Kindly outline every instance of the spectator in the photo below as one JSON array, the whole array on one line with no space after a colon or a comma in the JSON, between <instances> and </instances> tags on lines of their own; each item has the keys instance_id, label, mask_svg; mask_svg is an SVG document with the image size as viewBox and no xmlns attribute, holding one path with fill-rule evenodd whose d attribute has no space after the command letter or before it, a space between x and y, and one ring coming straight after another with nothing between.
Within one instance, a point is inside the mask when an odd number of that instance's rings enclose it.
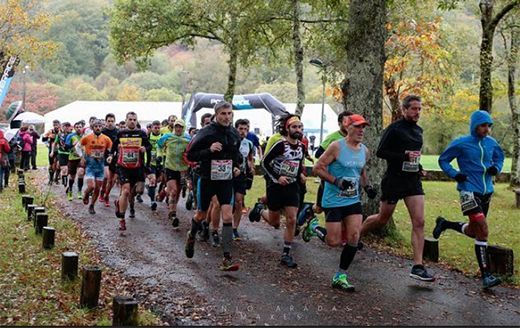
<instances>
[{"instance_id":1,"label":"spectator","mask_svg":"<svg viewBox=\"0 0 520 328\"><path fill-rule=\"evenodd\" d=\"M249 131L246 137L246 139L250 140L253 144L254 148L253 156L257 156L258 159L261 159L263 157L263 153L258 136L253 132ZM250 123L248 122L250 121L246 120L248 124Z\"/></svg>"},{"instance_id":2,"label":"spectator","mask_svg":"<svg viewBox=\"0 0 520 328\"><path fill-rule=\"evenodd\" d=\"M8 142L4 137L4 134L2 130L0 130L0 193L3 189L4 185L4 176L5 174L9 175L9 165L8 154L11 150Z\"/></svg>"},{"instance_id":3,"label":"spectator","mask_svg":"<svg viewBox=\"0 0 520 328\"><path fill-rule=\"evenodd\" d=\"M32 169L35 170L37 169L36 161L37 153L37 140L40 139L40 135L38 133L35 129L34 125L30 125L29 128L29 133L32 137L31 154L30 158Z\"/></svg>"},{"instance_id":4,"label":"spectator","mask_svg":"<svg viewBox=\"0 0 520 328\"><path fill-rule=\"evenodd\" d=\"M24 170L25 171L29 170L30 158L32 150L32 147L33 139L29 131L29 130L28 126L22 126L19 131L19 139L20 145L22 149L22 155L21 159L20 168Z\"/></svg>"}]
</instances>

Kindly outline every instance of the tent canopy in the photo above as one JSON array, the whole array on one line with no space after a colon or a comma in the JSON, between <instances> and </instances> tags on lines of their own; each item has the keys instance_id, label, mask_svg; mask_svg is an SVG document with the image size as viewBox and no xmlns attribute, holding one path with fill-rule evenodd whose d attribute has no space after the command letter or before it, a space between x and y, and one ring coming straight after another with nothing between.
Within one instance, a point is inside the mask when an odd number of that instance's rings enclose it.
<instances>
[{"instance_id":1,"label":"tent canopy","mask_svg":"<svg viewBox=\"0 0 520 328\"><path fill-rule=\"evenodd\" d=\"M257 109L264 109L274 117L283 115L288 113L283 103L268 93L262 93L258 94L234 95L232 102L234 111ZM197 123L195 113L204 108L212 108L217 102L225 100L223 94L194 93L191 97L189 101L185 104L182 110L182 116L185 122L187 122L188 126L196 126Z\"/></svg>"}]
</instances>

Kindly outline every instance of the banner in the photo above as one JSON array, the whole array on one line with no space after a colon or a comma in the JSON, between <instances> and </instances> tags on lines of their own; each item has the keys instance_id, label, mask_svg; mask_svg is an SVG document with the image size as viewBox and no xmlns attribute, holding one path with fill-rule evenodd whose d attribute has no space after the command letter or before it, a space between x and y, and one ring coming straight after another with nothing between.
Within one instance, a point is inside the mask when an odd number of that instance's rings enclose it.
<instances>
[{"instance_id":1,"label":"banner","mask_svg":"<svg viewBox=\"0 0 520 328\"><path fill-rule=\"evenodd\" d=\"M14 74L14 67L16 66L17 60L17 56L11 56L9 59L1 77L0 82L0 107L3 102L5 97L7 94L12 78Z\"/></svg>"}]
</instances>

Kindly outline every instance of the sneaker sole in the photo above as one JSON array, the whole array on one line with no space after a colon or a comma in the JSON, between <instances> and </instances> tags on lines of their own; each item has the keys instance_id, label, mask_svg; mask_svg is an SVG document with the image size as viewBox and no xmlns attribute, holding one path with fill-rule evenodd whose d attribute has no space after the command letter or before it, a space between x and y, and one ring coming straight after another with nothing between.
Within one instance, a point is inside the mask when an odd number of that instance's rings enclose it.
<instances>
[{"instance_id":1,"label":"sneaker sole","mask_svg":"<svg viewBox=\"0 0 520 328\"><path fill-rule=\"evenodd\" d=\"M500 280L495 283L488 286L483 286L484 289L487 289L495 287L501 284L503 282Z\"/></svg>"},{"instance_id":2,"label":"sneaker sole","mask_svg":"<svg viewBox=\"0 0 520 328\"><path fill-rule=\"evenodd\" d=\"M332 288L335 289L336 289L347 292L355 292L355 288L354 286L346 287L346 288L340 285L334 285L333 283Z\"/></svg>"},{"instance_id":3,"label":"sneaker sole","mask_svg":"<svg viewBox=\"0 0 520 328\"><path fill-rule=\"evenodd\" d=\"M228 267L225 267L221 266L220 269L222 271L238 271L240 267L240 265L238 264L234 264Z\"/></svg>"},{"instance_id":4,"label":"sneaker sole","mask_svg":"<svg viewBox=\"0 0 520 328\"><path fill-rule=\"evenodd\" d=\"M421 281L428 282L434 282L435 280L435 278L434 277L430 278L424 278L418 275L410 273L410 278Z\"/></svg>"},{"instance_id":5,"label":"sneaker sole","mask_svg":"<svg viewBox=\"0 0 520 328\"><path fill-rule=\"evenodd\" d=\"M191 248L192 249L188 249L187 245L188 245L187 241L186 239L185 250L185 254L187 258L193 258L194 254L194 241ZM187 238L189 238L189 233L188 231Z\"/></svg>"}]
</instances>

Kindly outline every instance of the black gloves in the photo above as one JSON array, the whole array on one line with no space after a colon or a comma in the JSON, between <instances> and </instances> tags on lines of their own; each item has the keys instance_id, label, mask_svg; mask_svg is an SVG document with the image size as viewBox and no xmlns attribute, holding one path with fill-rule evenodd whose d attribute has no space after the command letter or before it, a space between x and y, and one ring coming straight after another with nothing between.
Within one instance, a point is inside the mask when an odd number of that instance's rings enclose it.
<instances>
[{"instance_id":1,"label":"black gloves","mask_svg":"<svg viewBox=\"0 0 520 328\"><path fill-rule=\"evenodd\" d=\"M461 183L467 180L467 176L465 174L459 173L453 178L458 182Z\"/></svg>"},{"instance_id":2,"label":"black gloves","mask_svg":"<svg viewBox=\"0 0 520 328\"><path fill-rule=\"evenodd\" d=\"M492 176L496 176L498 173L498 169L494 166L490 166L492 167L487 168L487 173Z\"/></svg>"},{"instance_id":3,"label":"black gloves","mask_svg":"<svg viewBox=\"0 0 520 328\"><path fill-rule=\"evenodd\" d=\"M365 191L368 197L368 198L373 199L377 196L377 190L372 186L368 185L364 187L364 191Z\"/></svg>"}]
</instances>

